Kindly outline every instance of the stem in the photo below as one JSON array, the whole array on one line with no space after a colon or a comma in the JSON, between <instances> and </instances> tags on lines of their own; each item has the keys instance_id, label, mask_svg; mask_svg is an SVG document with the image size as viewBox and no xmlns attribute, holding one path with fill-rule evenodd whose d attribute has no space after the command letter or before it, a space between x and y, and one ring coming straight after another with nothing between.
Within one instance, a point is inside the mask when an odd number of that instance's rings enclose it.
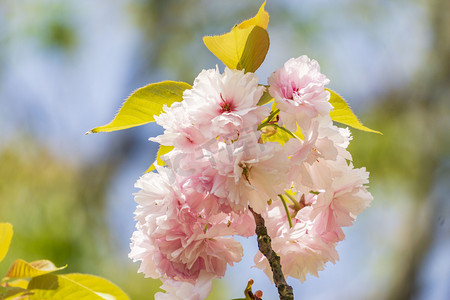
<instances>
[{"instance_id":1,"label":"stem","mask_svg":"<svg viewBox=\"0 0 450 300\"><path fill-rule=\"evenodd\" d=\"M280 258L271 247L271 239L267 232L267 228L265 226L265 221L261 215L253 211L253 210L249 205L249 209L252 213L254 217L256 225L255 233L257 234L258 247L261 252L268 260L272 270L274 282L278 290L280 300L294 300L293 289L290 285L288 285L285 279L280 262Z\"/></svg>"},{"instance_id":2,"label":"stem","mask_svg":"<svg viewBox=\"0 0 450 300\"><path fill-rule=\"evenodd\" d=\"M278 109L276 109L276 110L272 112L269 116L267 120L267 122L270 122L276 114L277 114L281 111Z\"/></svg>"},{"instance_id":3,"label":"stem","mask_svg":"<svg viewBox=\"0 0 450 300\"><path fill-rule=\"evenodd\" d=\"M286 201L282 195L281 194L277 195L279 196L283 204L288 220L290 228L294 227L293 226L291 217L289 213L288 207L287 206Z\"/></svg>"},{"instance_id":4,"label":"stem","mask_svg":"<svg viewBox=\"0 0 450 300\"><path fill-rule=\"evenodd\" d=\"M280 112L280 110L278 109L272 112L271 113L268 117L267 120L262 123L258 126L258 130L262 129L262 128L267 126L270 125L274 124L272 123L271 122L273 118L274 118L276 114Z\"/></svg>"},{"instance_id":5,"label":"stem","mask_svg":"<svg viewBox=\"0 0 450 300\"><path fill-rule=\"evenodd\" d=\"M294 204L295 206L295 203L298 203L296 199L291 195L287 192L285 194Z\"/></svg>"}]
</instances>

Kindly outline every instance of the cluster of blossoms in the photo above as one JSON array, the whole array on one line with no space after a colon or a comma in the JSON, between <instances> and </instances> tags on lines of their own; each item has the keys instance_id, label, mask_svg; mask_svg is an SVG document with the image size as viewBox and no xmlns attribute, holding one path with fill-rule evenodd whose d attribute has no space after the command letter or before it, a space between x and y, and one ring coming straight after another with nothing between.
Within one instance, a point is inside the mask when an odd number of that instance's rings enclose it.
<instances>
[{"instance_id":1,"label":"cluster of blossoms","mask_svg":"<svg viewBox=\"0 0 450 300\"><path fill-rule=\"evenodd\" d=\"M255 235L255 221L250 209L264 217L272 243L273 250L280 256L284 274L304 281L307 274L316 275L328 261L335 262L338 258L336 243L344 239L343 226L350 226L372 199L365 186L368 182L368 174L364 168L354 169L347 147L351 138L349 129L335 126L330 116L332 106L329 102L330 94L324 87L330 80L320 72L319 63L304 56L288 61L268 79L268 88L260 85L254 73L225 68L223 74L217 69L203 70L195 80L192 89L184 91L182 101L164 108L164 112L154 118L165 130L163 134L150 140L174 148L162 157L167 166L156 166L157 172L144 174L135 185L141 190L134 196L138 206L135 212L137 223L132 239L130 258L141 263L139 271L152 278L162 278L164 293L157 293L154 299L205 299L210 292L212 279L223 277L228 266L240 261L243 254L242 246L232 236L237 235L247 237ZM272 278L272 272L266 258L259 252L254 259L255 265ZM272 107L258 104L266 90L274 100Z\"/></svg>"}]
</instances>

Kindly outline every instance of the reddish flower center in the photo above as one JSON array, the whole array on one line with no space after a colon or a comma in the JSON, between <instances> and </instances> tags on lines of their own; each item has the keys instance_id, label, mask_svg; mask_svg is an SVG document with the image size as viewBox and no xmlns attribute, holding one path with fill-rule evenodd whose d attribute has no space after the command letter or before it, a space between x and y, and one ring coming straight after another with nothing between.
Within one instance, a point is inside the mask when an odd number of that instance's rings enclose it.
<instances>
[{"instance_id":1,"label":"reddish flower center","mask_svg":"<svg viewBox=\"0 0 450 300\"><path fill-rule=\"evenodd\" d=\"M228 100L225 100L222 95L223 94L220 94L221 100L220 106L221 108L221 113L228 112L230 112L234 110L234 107L232 101Z\"/></svg>"},{"instance_id":2,"label":"reddish flower center","mask_svg":"<svg viewBox=\"0 0 450 300\"><path fill-rule=\"evenodd\" d=\"M225 103L221 104L221 106L223 112L227 111L225 112L230 112L232 109L232 104L230 103Z\"/></svg>"}]
</instances>

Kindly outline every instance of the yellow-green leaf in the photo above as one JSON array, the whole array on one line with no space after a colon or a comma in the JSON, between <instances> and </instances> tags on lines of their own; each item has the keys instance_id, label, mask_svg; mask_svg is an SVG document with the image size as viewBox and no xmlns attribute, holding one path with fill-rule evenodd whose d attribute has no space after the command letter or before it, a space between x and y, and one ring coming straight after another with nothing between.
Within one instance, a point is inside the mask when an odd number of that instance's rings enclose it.
<instances>
[{"instance_id":1,"label":"yellow-green leaf","mask_svg":"<svg viewBox=\"0 0 450 300\"><path fill-rule=\"evenodd\" d=\"M265 91L260 99L257 104L259 106L261 106L266 104L274 100L274 98L270 95L268 91Z\"/></svg>"},{"instance_id":2,"label":"yellow-green leaf","mask_svg":"<svg viewBox=\"0 0 450 300\"><path fill-rule=\"evenodd\" d=\"M325 89L330 92L331 96L329 101L333 108L330 114L332 120L349 126L359 130L375 133L382 134L381 132L371 129L363 125L356 116L353 112L350 107L342 97L338 94L331 90Z\"/></svg>"},{"instance_id":3,"label":"yellow-green leaf","mask_svg":"<svg viewBox=\"0 0 450 300\"><path fill-rule=\"evenodd\" d=\"M236 26L228 33L218 36L205 36L203 40L207 48L230 69L244 70L247 72L253 72L257 70L264 60L270 45L269 37L266 30L258 26L254 25L246 28L240 28Z\"/></svg>"},{"instance_id":4,"label":"yellow-green leaf","mask_svg":"<svg viewBox=\"0 0 450 300\"><path fill-rule=\"evenodd\" d=\"M183 82L167 81L157 83L153 83L139 89L134 92L128 97L119 111L112 121L106 125L95 128L86 133L108 132L125 129L146 124L154 121L154 115L159 115L162 111L164 105L170 106L172 103L182 101L182 97L184 90L192 88L189 84Z\"/></svg>"},{"instance_id":5,"label":"yellow-green leaf","mask_svg":"<svg viewBox=\"0 0 450 300\"><path fill-rule=\"evenodd\" d=\"M10 245L13 234L13 228L11 224L9 223L0 223L0 262L3 260L7 253Z\"/></svg>"},{"instance_id":6,"label":"yellow-green leaf","mask_svg":"<svg viewBox=\"0 0 450 300\"><path fill-rule=\"evenodd\" d=\"M237 26L240 28L245 28L254 25L267 29L267 28L269 21L269 14L265 11L265 7L266 1L264 1L264 2L261 6L258 12L254 17L249 19L242 22Z\"/></svg>"},{"instance_id":7,"label":"yellow-green leaf","mask_svg":"<svg viewBox=\"0 0 450 300\"><path fill-rule=\"evenodd\" d=\"M15 287L25 289L27 288L29 281L28 279L18 278L20 279L15 279L5 278L4 282L1 283L4 285L6 285L10 287Z\"/></svg>"},{"instance_id":8,"label":"yellow-green leaf","mask_svg":"<svg viewBox=\"0 0 450 300\"><path fill-rule=\"evenodd\" d=\"M305 139L301 129L299 125L297 123L297 129L295 133L294 131L295 136L302 140L304 140Z\"/></svg>"},{"instance_id":9,"label":"yellow-green leaf","mask_svg":"<svg viewBox=\"0 0 450 300\"><path fill-rule=\"evenodd\" d=\"M31 292L26 289L19 287L9 286L5 286L7 287L0 287L0 299L3 300L11 300L28 299L27 296L32 294Z\"/></svg>"},{"instance_id":10,"label":"yellow-green leaf","mask_svg":"<svg viewBox=\"0 0 450 300\"><path fill-rule=\"evenodd\" d=\"M122 290L111 282L103 278L97 276L85 274L79 274L73 273L75 274L68 274L63 276L86 287L94 291L99 295L106 298L107 300L106 295L112 296L114 300L128 300L129 298Z\"/></svg>"},{"instance_id":11,"label":"yellow-green leaf","mask_svg":"<svg viewBox=\"0 0 450 300\"><path fill-rule=\"evenodd\" d=\"M160 145L159 150L158 150L155 162L150 166L146 172L150 172L156 169L155 167L155 163L156 164L160 166L164 166L166 164L161 158L161 156L168 153L173 150L173 148L175 147L171 146Z\"/></svg>"},{"instance_id":12,"label":"yellow-green leaf","mask_svg":"<svg viewBox=\"0 0 450 300\"><path fill-rule=\"evenodd\" d=\"M233 27L231 31L222 35L216 36L205 36L203 40L207 48L230 69L244 70L247 72L253 72L257 70L264 60L269 48L270 42L268 34L266 30L269 20L269 14L264 10L265 2L264 2L256 16Z\"/></svg>"},{"instance_id":13,"label":"yellow-green leaf","mask_svg":"<svg viewBox=\"0 0 450 300\"><path fill-rule=\"evenodd\" d=\"M42 275L61 270L67 267L67 266L60 267L56 267L51 261L47 260L40 260L29 263L21 259L17 259L11 266L6 276L10 278L22 278L33 277Z\"/></svg>"},{"instance_id":14,"label":"yellow-green leaf","mask_svg":"<svg viewBox=\"0 0 450 300\"><path fill-rule=\"evenodd\" d=\"M47 274L45 275L33 278L28 285L28 289L35 293L28 299L50 299L73 300L83 299L84 300L99 300L103 299L110 300L129 300L129 297L119 288L109 281L103 278L86 274L73 274L59 275Z\"/></svg>"}]
</instances>

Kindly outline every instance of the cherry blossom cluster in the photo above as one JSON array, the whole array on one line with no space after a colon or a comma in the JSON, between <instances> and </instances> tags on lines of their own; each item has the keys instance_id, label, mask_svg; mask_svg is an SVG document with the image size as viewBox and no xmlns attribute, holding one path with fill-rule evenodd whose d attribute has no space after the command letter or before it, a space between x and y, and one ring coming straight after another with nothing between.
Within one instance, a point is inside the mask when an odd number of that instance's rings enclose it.
<instances>
[{"instance_id":1,"label":"cherry blossom cluster","mask_svg":"<svg viewBox=\"0 0 450 300\"><path fill-rule=\"evenodd\" d=\"M332 106L329 102L330 94L325 88L330 80L321 73L318 63L304 56L287 61L282 68L275 71L268 79L268 87L260 85L254 73L225 68L223 74L217 69L203 70L195 80L192 89L184 91L182 101L164 107L164 112L155 117L157 123L165 129L164 133L150 140L174 148L162 157L167 166L156 166L157 172L144 174L135 185L141 190L135 194L137 226L132 238L130 258L141 262L139 270L147 277L162 279L165 293L157 293L154 299L205 299L210 292L212 279L223 277L227 268L240 261L243 254L242 245L232 237L237 235L247 237L255 235L255 222L249 207L264 217L272 243L273 250L280 256L284 274L304 281L307 274L316 276L328 261L335 262L338 258L335 245L345 238L342 227L351 226L357 215L370 204L372 196L366 189L368 174L364 168L354 168L347 147L351 138L349 129L335 126L330 116ZM272 278L272 272L266 259L259 251L254 259L255 265ZM266 90L274 99L273 104L258 105Z\"/></svg>"}]
</instances>

